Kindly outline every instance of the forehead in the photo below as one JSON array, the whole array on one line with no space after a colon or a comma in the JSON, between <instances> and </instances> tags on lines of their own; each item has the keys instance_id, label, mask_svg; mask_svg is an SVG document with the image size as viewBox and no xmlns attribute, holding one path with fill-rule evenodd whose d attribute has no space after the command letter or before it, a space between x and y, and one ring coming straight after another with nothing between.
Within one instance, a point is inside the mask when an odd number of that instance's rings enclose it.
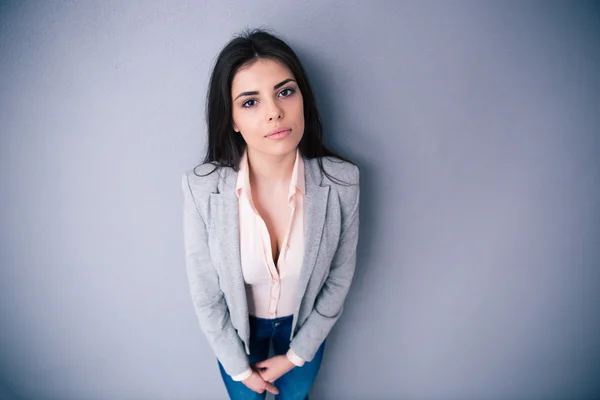
<instances>
[{"instance_id":1,"label":"forehead","mask_svg":"<svg viewBox=\"0 0 600 400\"><path fill-rule=\"evenodd\" d=\"M232 82L232 92L251 90L258 90L262 87L268 87L271 89L278 83L285 79L294 77L289 68L284 64L278 61L267 59L259 59L250 65L240 68L236 73Z\"/></svg>"}]
</instances>

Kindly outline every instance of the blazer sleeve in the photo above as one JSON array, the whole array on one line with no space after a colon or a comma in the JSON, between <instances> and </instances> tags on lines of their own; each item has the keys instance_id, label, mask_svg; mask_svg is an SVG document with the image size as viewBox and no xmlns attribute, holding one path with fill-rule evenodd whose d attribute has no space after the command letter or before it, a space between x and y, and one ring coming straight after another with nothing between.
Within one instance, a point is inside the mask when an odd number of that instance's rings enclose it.
<instances>
[{"instance_id":1,"label":"blazer sleeve","mask_svg":"<svg viewBox=\"0 0 600 400\"><path fill-rule=\"evenodd\" d=\"M183 221L184 231L185 261L190 291L199 324L217 358L221 363L227 373L232 376L241 374L251 368L243 344L231 322L229 310L219 285L219 277L211 261L208 244L208 236L205 223L197 207L189 182L188 173L184 173L182 177L182 187L184 200Z\"/></svg>"},{"instance_id":2,"label":"blazer sleeve","mask_svg":"<svg viewBox=\"0 0 600 400\"><path fill-rule=\"evenodd\" d=\"M354 185L346 187L349 191L348 198L352 199L349 209L342 217L342 225L340 239L330 267L330 271L316 299L311 313L290 343L290 347L296 355L309 362L313 359L320 346L342 314L344 302L349 290L354 274L356 262L356 255L359 232L359 168L353 165L353 172L350 180Z\"/></svg>"}]
</instances>

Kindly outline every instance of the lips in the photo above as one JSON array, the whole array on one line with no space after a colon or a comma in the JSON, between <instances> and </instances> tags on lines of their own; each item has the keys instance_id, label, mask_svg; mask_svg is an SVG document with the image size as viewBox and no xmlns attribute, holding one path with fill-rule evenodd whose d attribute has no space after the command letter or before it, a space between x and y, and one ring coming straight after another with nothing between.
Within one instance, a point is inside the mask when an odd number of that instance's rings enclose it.
<instances>
[{"instance_id":1,"label":"lips","mask_svg":"<svg viewBox=\"0 0 600 400\"><path fill-rule=\"evenodd\" d=\"M290 128L280 127L282 128L277 128L267 134L266 137L273 136L273 135L277 135L283 132L289 131L292 129Z\"/></svg>"}]
</instances>

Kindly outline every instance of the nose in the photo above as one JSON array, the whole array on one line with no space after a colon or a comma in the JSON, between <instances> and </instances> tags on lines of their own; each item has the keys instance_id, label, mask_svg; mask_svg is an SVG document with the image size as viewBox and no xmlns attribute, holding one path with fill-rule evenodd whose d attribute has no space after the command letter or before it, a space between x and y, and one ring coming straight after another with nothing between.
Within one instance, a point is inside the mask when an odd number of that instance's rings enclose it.
<instances>
[{"instance_id":1,"label":"nose","mask_svg":"<svg viewBox=\"0 0 600 400\"><path fill-rule=\"evenodd\" d=\"M278 120L282 118L283 111L280 107L276 102L272 102L268 113L269 121Z\"/></svg>"}]
</instances>

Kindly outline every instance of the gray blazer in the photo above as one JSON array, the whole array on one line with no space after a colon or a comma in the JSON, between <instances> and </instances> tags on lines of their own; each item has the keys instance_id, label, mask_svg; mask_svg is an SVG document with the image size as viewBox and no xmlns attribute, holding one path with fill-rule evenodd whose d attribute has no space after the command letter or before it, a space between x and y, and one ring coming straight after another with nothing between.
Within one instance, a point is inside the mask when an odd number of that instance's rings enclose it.
<instances>
[{"instance_id":1,"label":"gray blazer","mask_svg":"<svg viewBox=\"0 0 600 400\"><path fill-rule=\"evenodd\" d=\"M182 187L184 198L184 238L187 274L193 303L199 324L216 356L228 374L233 376L249 369L249 314L240 257L239 238L238 199L235 192L237 173L231 168L223 167L208 176L198 177L192 169L182 175ZM316 159L303 158L305 163L305 252L299 280L299 288L293 320L290 346L296 354L310 362L340 316L355 270L359 223L359 170L355 165L335 159L322 158L325 171L336 178L352 185L341 185L321 173ZM197 175L205 175L215 167L208 163L195 168Z\"/></svg>"}]
</instances>

